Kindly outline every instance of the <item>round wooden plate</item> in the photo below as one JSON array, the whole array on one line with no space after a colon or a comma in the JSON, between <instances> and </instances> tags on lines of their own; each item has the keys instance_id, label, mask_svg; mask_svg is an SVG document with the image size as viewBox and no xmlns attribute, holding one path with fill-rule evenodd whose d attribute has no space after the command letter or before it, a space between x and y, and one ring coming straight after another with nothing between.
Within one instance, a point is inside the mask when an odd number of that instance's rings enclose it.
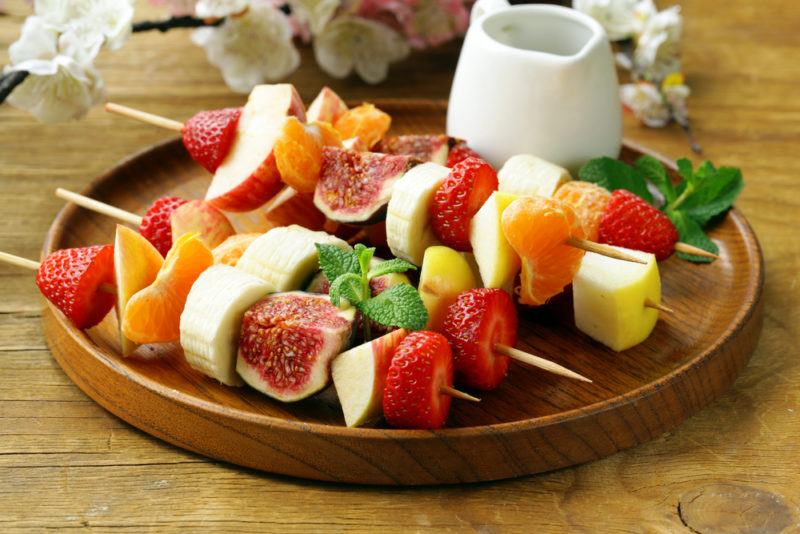
<instances>
[{"instance_id":1,"label":"round wooden plate","mask_svg":"<svg viewBox=\"0 0 800 534\"><path fill-rule=\"evenodd\" d=\"M721 260L698 266L673 257L660 264L664 300L676 313L662 316L652 335L638 346L618 354L586 337L574 327L568 295L541 309L520 311L519 347L566 365L594 380L592 384L574 381L514 363L501 388L481 395L481 404L454 400L447 428L436 432L379 428L346 429L340 410L319 397L292 404L281 404L250 389L225 387L189 368L178 345L145 347L142 357L123 359L119 353L114 313L88 333L77 330L50 305L43 316L45 334L53 354L68 376L90 397L127 422L174 445L243 466L305 478L352 483L412 485L493 480L541 472L597 459L648 441L669 430L724 392L744 367L756 345L762 322L763 261L757 240L744 217L734 209L710 233L720 247ZM190 159L178 139L148 149L117 166L86 189L87 195L140 214L156 198L170 193L191 199L203 196L210 176ZM69 205L55 218L44 246L44 253L66 247L113 242L115 221ZM434 133L444 131L445 105L437 101L386 101L377 103L393 116L395 133ZM626 143L621 157L630 162L643 151Z\"/></svg>"}]
</instances>

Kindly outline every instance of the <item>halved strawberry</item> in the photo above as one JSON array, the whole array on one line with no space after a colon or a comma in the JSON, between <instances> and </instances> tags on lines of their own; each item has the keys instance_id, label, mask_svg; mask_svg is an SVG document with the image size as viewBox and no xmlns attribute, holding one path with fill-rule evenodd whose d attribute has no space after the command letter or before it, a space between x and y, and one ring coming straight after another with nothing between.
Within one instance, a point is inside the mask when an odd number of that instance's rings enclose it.
<instances>
[{"instance_id":1,"label":"halved strawberry","mask_svg":"<svg viewBox=\"0 0 800 534\"><path fill-rule=\"evenodd\" d=\"M465 159L472 157L480 158L480 155L472 149L464 142L460 141L450 149L446 164L447 167L451 168Z\"/></svg>"},{"instance_id":2,"label":"halved strawberry","mask_svg":"<svg viewBox=\"0 0 800 534\"><path fill-rule=\"evenodd\" d=\"M104 291L101 286L110 288L115 285L114 270L113 247L108 245L57 250L51 254L42 262L36 277L36 283L43 295L49 300L79 329L85 329L97 325L113 307L115 302L115 295L113 291Z\"/></svg>"},{"instance_id":3,"label":"halved strawberry","mask_svg":"<svg viewBox=\"0 0 800 534\"><path fill-rule=\"evenodd\" d=\"M442 243L458 251L467 252L472 250L469 238L470 221L486 200L498 187L498 180L495 171L487 162L475 157L470 157L455 165L434 195L430 208L433 232Z\"/></svg>"},{"instance_id":4,"label":"halved strawberry","mask_svg":"<svg viewBox=\"0 0 800 534\"><path fill-rule=\"evenodd\" d=\"M171 215L177 208L188 202L178 197L163 197L156 200L148 209L142 219L139 230L140 234L144 237L160 252L165 257L172 245Z\"/></svg>"},{"instance_id":5,"label":"halved strawberry","mask_svg":"<svg viewBox=\"0 0 800 534\"><path fill-rule=\"evenodd\" d=\"M392 426L402 428L431 429L441 428L446 421L452 397L440 391L443 386L453 386L453 365L451 349L445 337L438 333L427 331L420 331L409 334L402 340L393 354L386 380L383 398L383 410L386 421Z\"/></svg>"},{"instance_id":6,"label":"halved strawberry","mask_svg":"<svg viewBox=\"0 0 800 534\"><path fill-rule=\"evenodd\" d=\"M506 375L510 358L495 351L495 344L501 344L513 347L516 343L517 315L513 300L507 292L501 289L480 288L468 290L460 294L449 308L443 323L443 333L451 344L453 352L456 377L458 382L470 387L482 390L490 390L498 387Z\"/></svg>"},{"instance_id":7,"label":"halved strawberry","mask_svg":"<svg viewBox=\"0 0 800 534\"><path fill-rule=\"evenodd\" d=\"M226 156L234 139L242 108L226 108L217 110L201 111L185 122L182 130L183 142L191 157L210 172L214 173Z\"/></svg>"}]
</instances>

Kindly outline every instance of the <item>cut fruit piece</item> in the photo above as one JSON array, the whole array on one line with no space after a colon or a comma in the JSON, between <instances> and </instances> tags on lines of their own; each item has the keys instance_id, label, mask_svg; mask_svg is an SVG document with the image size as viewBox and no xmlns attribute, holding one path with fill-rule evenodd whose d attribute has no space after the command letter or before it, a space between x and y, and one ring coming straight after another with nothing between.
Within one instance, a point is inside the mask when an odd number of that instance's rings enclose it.
<instances>
[{"instance_id":1,"label":"cut fruit piece","mask_svg":"<svg viewBox=\"0 0 800 534\"><path fill-rule=\"evenodd\" d=\"M290 292L271 295L251 306L244 315L241 328L236 370L245 382L254 388L280 401L291 402L303 399L323 389L329 383L331 359L343 351L351 341L355 309L342 310L333 305L326 296L297 292Z\"/></svg>"},{"instance_id":2,"label":"cut fruit piece","mask_svg":"<svg viewBox=\"0 0 800 534\"><path fill-rule=\"evenodd\" d=\"M117 291L117 299L116 310L119 324L121 325L128 302L134 294L151 285L155 280L163 264L164 259L156 248L140 234L125 226L117 225L114 246L114 269ZM120 327L120 342L123 356L127 356L136 350L138 344L126 337Z\"/></svg>"},{"instance_id":3,"label":"cut fruit piece","mask_svg":"<svg viewBox=\"0 0 800 534\"><path fill-rule=\"evenodd\" d=\"M572 179L568 171L563 168L532 155L523 154L510 157L498 172L499 186L497 190L522 196L529 196L536 195L550 198L561 185Z\"/></svg>"},{"instance_id":4,"label":"cut fruit piece","mask_svg":"<svg viewBox=\"0 0 800 534\"><path fill-rule=\"evenodd\" d=\"M291 84L257 85L251 93L237 125L236 137L227 155L216 171L206 195L206 200L219 209L231 211L249 211L261 206L279 191L282 186L273 151L273 146L280 135L288 115L294 115L304 122L305 116L302 101Z\"/></svg>"},{"instance_id":5,"label":"cut fruit piece","mask_svg":"<svg viewBox=\"0 0 800 534\"><path fill-rule=\"evenodd\" d=\"M214 248L212 252L215 264L223 264L235 267L244 252L252 242L262 235L261 233L246 233L242 234L236 234L231 236Z\"/></svg>"},{"instance_id":6,"label":"cut fruit piece","mask_svg":"<svg viewBox=\"0 0 800 534\"><path fill-rule=\"evenodd\" d=\"M338 94L325 85L309 106L307 113L307 122L323 121L334 124L344 113L348 111L348 107Z\"/></svg>"},{"instance_id":7,"label":"cut fruit piece","mask_svg":"<svg viewBox=\"0 0 800 534\"><path fill-rule=\"evenodd\" d=\"M611 198L611 194L608 190L593 183L581 181L569 181L558 188L553 198L569 204L573 208L580 219L587 237L591 241L597 241L600 225L606 206Z\"/></svg>"},{"instance_id":8,"label":"cut fruit piece","mask_svg":"<svg viewBox=\"0 0 800 534\"><path fill-rule=\"evenodd\" d=\"M645 306L646 302L661 304L661 286L657 263L655 255L620 247L614 247L624 252L648 262L644 264L623 261L592 253L586 253L573 282L573 296L575 323L578 329L615 351L625 350L644 341L653 330L658 319L658 310Z\"/></svg>"},{"instance_id":9,"label":"cut fruit piece","mask_svg":"<svg viewBox=\"0 0 800 534\"><path fill-rule=\"evenodd\" d=\"M229 237L237 233L225 215L211 204L202 200L192 200L180 206L171 213L171 235L179 236L189 233L196 233L208 248L212 249L224 241Z\"/></svg>"},{"instance_id":10,"label":"cut fruit piece","mask_svg":"<svg viewBox=\"0 0 800 534\"><path fill-rule=\"evenodd\" d=\"M381 140L373 149L374 152L399 155L405 155L413 157L423 162L432 162L441 165L445 165L448 159L448 153L455 140L443 134L437 135L411 135L389 136Z\"/></svg>"},{"instance_id":11,"label":"cut fruit piece","mask_svg":"<svg viewBox=\"0 0 800 534\"><path fill-rule=\"evenodd\" d=\"M140 234L144 236L159 251L162 256L166 256L172 246L173 241L172 236L171 217L173 212L188 201L178 197L162 197L153 202L142 218L139 229Z\"/></svg>"},{"instance_id":12,"label":"cut fruit piece","mask_svg":"<svg viewBox=\"0 0 800 534\"><path fill-rule=\"evenodd\" d=\"M296 225L272 229L254 241L246 250L237 263L237 268L256 276L266 281L272 291L288 291L300 289L318 269L318 255L315 243L336 245L348 251L351 247L344 241L324 232L315 232Z\"/></svg>"},{"instance_id":13,"label":"cut fruit piece","mask_svg":"<svg viewBox=\"0 0 800 534\"><path fill-rule=\"evenodd\" d=\"M347 427L361 426L373 422L382 415L382 401L388 369L395 350L408 331L402 329L398 329L340 354L332 362L331 373Z\"/></svg>"},{"instance_id":14,"label":"cut fruit piece","mask_svg":"<svg viewBox=\"0 0 800 534\"><path fill-rule=\"evenodd\" d=\"M384 137L391 124L391 117L371 104L365 103L346 112L334 122L334 127L339 133L342 139L358 138L361 149L368 150Z\"/></svg>"},{"instance_id":15,"label":"cut fruit piece","mask_svg":"<svg viewBox=\"0 0 800 534\"><path fill-rule=\"evenodd\" d=\"M456 144L452 146L448 155L446 166L451 168L468 157L475 157L483 159L479 154L472 149L462 140L456 140Z\"/></svg>"},{"instance_id":16,"label":"cut fruit piece","mask_svg":"<svg viewBox=\"0 0 800 534\"><path fill-rule=\"evenodd\" d=\"M539 196L528 196L516 199L503 211L501 223L504 234L509 243L521 258L521 278L519 291L520 303L535 306L541 305L562 291L572 280L580 265L584 251L565 243L572 237L581 239L585 237L582 225L574 211L570 206L556 200Z\"/></svg>"},{"instance_id":17,"label":"cut fruit piece","mask_svg":"<svg viewBox=\"0 0 800 534\"><path fill-rule=\"evenodd\" d=\"M153 283L135 294L128 302L122 317L122 333L134 343L164 343L180 340L180 318L187 297L194 282L201 273L213 264L213 257L211 252L203 243L197 234L184 234L174 244Z\"/></svg>"},{"instance_id":18,"label":"cut fruit piece","mask_svg":"<svg viewBox=\"0 0 800 534\"><path fill-rule=\"evenodd\" d=\"M300 193L291 188L287 187L272 199L264 208L264 216L270 227L297 225L316 231L323 230L327 217L314 206L313 195Z\"/></svg>"},{"instance_id":19,"label":"cut fruit piece","mask_svg":"<svg viewBox=\"0 0 800 534\"><path fill-rule=\"evenodd\" d=\"M314 195L314 203L318 209L333 221L349 224L371 224L382 218L392 193L393 186L407 171L415 165L415 160L409 157L356 151L329 147L322 150L322 164L321 171Z\"/></svg>"},{"instance_id":20,"label":"cut fruit piece","mask_svg":"<svg viewBox=\"0 0 800 534\"><path fill-rule=\"evenodd\" d=\"M458 252L448 247L442 246L432 246L425 251L420 274L420 279L418 288L420 296L429 314L429 320L426 328L430 330L441 331L448 308L462 292L474 288L478 285L468 261Z\"/></svg>"},{"instance_id":21,"label":"cut fruit piece","mask_svg":"<svg viewBox=\"0 0 800 534\"><path fill-rule=\"evenodd\" d=\"M386 229L388 246L394 255L419 266L422 262L425 250L430 246L440 244L433 233L429 211L429 207L435 192L450 172L449 168L433 163L424 163L413 168L394 184L392 195L387 208Z\"/></svg>"},{"instance_id":22,"label":"cut fruit piece","mask_svg":"<svg viewBox=\"0 0 800 534\"><path fill-rule=\"evenodd\" d=\"M184 123L182 130L182 137L183 143L192 158L210 172L214 173L228 153L234 138L242 108L226 108L222 109L203 111L196 114Z\"/></svg>"},{"instance_id":23,"label":"cut fruit piece","mask_svg":"<svg viewBox=\"0 0 800 534\"><path fill-rule=\"evenodd\" d=\"M475 258L484 287L491 288L501 288L511 291L514 279L520 268L520 258L508 242L503 233L501 223L502 214L509 204L520 197L508 193L494 192L475 215L471 221L470 230L470 240Z\"/></svg>"},{"instance_id":24,"label":"cut fruit piece","mask_svg":"<svg viewBox=\"0 0 800 534\"><path fill-rule=\"evenodd\" d=\"M267 284L258 278L226 265L216 265L207 269L197 278L188 295L184 309L180 317L180 342L187 361L191 367L210 377L217 379L224 384L232 386L241 385L242 381L235 371L239 336L244 313L256 302L267 295L269 291Z\"/></svg>"},{"instance_id":25,"label":"cut fruit piece","mask_svg":"<svg viewBox=\"0 0 800 534\"><path fill-rule=\"evenodd\" d=\"M322 164L322 153L323 141L319 128L302 123L294 117L289 117L285 122L280 136L275 143L274 152L276 164L282 180L289 186L302 193L313 193L320 176L320 171Z\"/></svg>"}]
</instances>

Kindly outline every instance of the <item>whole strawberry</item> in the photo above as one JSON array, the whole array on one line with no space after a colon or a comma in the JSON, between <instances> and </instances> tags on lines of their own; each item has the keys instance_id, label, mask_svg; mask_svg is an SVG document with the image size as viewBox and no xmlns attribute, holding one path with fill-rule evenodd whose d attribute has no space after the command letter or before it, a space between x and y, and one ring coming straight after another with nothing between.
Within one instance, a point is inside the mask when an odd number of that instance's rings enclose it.
<instances>
[{"instance_id":1,"label":"whole strawberry","mask_svg":"<svg viewBox=\"0 0 800 534\"><path fill-rule=\"evenodd\" d=\"M383 408L385 419L392 426L401 428L430 429L442 428L447 418L451 400L450 396L440 391L443 386L453 386L453 366L451 350L446 338L440 334L428 331L418 331L410 334L403 339L394 352L387 375L383 398Z\"/></svg>"},{"instance_id":2,"label":"whole strawberry","mask_svg":"<svg viewBox=\"0 0 800 534\"><path fill-rule=\"evenodd\" d=\"M598 237L598 242L616 246L653 253L659 261L666 259L673 253L675 245L679 238L678 231L666 215L636 195L626 190L620 189L613 192L600 222Z\"/></svg>"},{"instance_id":3,"label":"whole strawberry","mask_svg":"<svg viewBox=\"0 0 800 534\"><path fill-rule=\"evenodd\" d=\"M509 358L495 350L497 343L512 347L516 344L517 320L516 308L510 295L502 289L479 288L466 291L460 294L450 306L443 323L443 332L452 346L456 378L458 382L470 387L483 390L491 390L500 385L508 370Z\"/></svg>"},{"instance_id":4,"label":"whole strawberry","mask_svg":"<svg viewBox=\"0 0 800 534\"><path fill-rule=\"evenodd\" d=\"M215 172L226 156L234 139L242 108L226 108L217 110L201 111L185 122L182 130L183 142L191 157L210 172Z\"/></svg>"},{"instance_id":5,"label":"whole strawberry","mask_svg":"<svg viewBox=\"0 0 800 534\"><path fill-rule=\"evenodd\" d=\"M480 158L480 156L464 142L459 142L451 148L448 154L448 158L446 164L447 167L452 168L458 163L469 157L473 157Z\"/></svg>"},{"instance_id":6,"label":"whole strawberry","mask_svg":"<svg viewBox=\"0 0 800 534\"><path fill-rule=\"evenodd\" d=\"M461 252L470 252L472 248L469 239L469 232L471 219L498 186L497 176L493 168L480 158L470 157L455 165L435 193L430 208L433 232L443 244Z\"/></svg>"},{"instance_id":7,"label":"whole strawberry","mask_svg":"<svg viewBox=\"0 0 800 534\"><path fill-rule=\"evenodd\" d=\"M172 245L171 215L177 208L188 202L178 197L163 197L156 200L148 209L142 219L139 230L140 234L144 237L165 257Z\"/></svg>"},{"instance_id":8,"label":"whole strawberry","mask_svg":"<svg viewBox=\"0 0 800 534\"><path fill-rule=\"evenodd\" d=\"M58 250L51 254L42 262L36 277L36 283L43 295L49 300L79 329L85 329L97 325L113 307L116 299L115 293L101 290L101 285L113 286L115 282L114 276L113 247L108 245Z\"/></svg>"}]
</instances>

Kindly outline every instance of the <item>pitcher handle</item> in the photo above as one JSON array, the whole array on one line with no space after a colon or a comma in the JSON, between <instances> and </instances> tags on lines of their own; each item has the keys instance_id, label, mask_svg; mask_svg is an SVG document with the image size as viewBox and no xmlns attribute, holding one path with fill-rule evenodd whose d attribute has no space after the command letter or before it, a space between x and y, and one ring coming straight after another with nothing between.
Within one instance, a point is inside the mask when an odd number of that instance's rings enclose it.
<instances>
[{"instance_id":1,"label":"pitcher handle","mask_svg":"<svg viewBox=\"0 0 800 534\"><path fill-rule=\"evenodd\" d=\"M470 23L473 23L479 19L489 14L509 8L511 4L506 0L477 0L472 8L470 18Z\"/></svg>"}]
</instances>

